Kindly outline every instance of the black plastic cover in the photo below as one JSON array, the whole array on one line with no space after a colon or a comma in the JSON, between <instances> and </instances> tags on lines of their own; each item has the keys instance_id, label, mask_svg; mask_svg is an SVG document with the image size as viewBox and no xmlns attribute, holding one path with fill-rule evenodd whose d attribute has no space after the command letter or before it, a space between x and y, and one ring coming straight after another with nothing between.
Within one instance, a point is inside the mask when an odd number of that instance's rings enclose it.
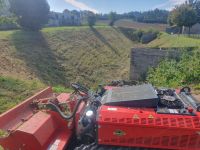
<instances>
[{"instance_id":1,"label":"black plastic cover","mask_svg":"<svg viewBox=\"0 0 200 150\"><path fill-rule=\"evenodd\" d=\"M102 100L102 102L104 105L111 106L117 106L132 107L153 108L157 108L158 103L159 99L155 90L153 86L149 84L143 84L145 85L140 85L124 87L118 87L107 91Z\"/></svg>"}]
</instances>

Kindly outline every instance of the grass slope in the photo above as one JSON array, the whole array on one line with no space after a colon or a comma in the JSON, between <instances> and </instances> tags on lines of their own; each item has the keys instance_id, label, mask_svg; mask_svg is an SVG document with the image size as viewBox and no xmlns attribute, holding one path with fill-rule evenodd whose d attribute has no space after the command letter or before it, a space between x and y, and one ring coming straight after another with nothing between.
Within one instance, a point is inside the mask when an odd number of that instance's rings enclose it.
<instances>
[{"instance_id":1,"label":"grass slope","mask_svg":"<svg viewBox=\"0 0 200 150\"><path fill-rule=\"evenodd\" d=\"M200 40L198 39L196 39L188 37L181 35L171 35L166 33L162 33L159 38L153 41L146 46L149 47L164 48L177 47L175 48L180 47L182 48L187 47L198 47L199 49L200 45Z\"/></svg>"},{"instance_id":2,"label":"grass slope","mask_svg":"<svg viewBox=\"0 0 200 150\"><path fill-rule=\"evenodd\" d=\"M130 58L129 57L130 49L134 44L128 39L118 30L111 27L102 26L93 28L85 27L71 27L49 28L42 30L42 32L14 31L8 31L0 32L0 48L1 52L0 59L0 75L15 77L26 80L35 79L41 81L42 83L54 85L64 85L69 86L69 82L81 82L90 85L94 85L115 79L128 78Z\"/></svg>"}]
</instances>

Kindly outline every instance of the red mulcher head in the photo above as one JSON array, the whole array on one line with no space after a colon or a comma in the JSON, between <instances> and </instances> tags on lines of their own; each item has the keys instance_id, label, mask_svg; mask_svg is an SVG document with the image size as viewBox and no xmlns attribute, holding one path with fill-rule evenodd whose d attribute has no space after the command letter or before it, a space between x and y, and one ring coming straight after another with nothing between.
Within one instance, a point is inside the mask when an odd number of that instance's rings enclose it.
<instances>
[{"instance_id":1,"label":"red mulcher head","mask_svg":"<svg viewBox=\"0 0 200 150\"><path fill-rule=\"evenodd\" d=\"M63 120L57 113L49 111L40 111L34 108L33 103L41 99L50 99L54 96L52 90L50 87L33 96L14 108L0 116L0 128L9 134L5 137L0 138L0 143L5 149L14 150L41 150L54 148L55 149L60 150L64 149L72 135L72 129L73 123ZM68 102L70 94L62 94L57 96L57 101L63 101Z\"/></svg>"}]
</instances>

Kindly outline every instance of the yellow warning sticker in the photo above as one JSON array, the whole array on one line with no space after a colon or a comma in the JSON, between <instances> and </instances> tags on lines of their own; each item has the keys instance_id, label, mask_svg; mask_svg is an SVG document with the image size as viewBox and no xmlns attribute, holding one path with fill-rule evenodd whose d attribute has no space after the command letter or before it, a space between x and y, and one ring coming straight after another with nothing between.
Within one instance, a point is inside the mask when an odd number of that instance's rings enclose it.
<instances>
[{"instance_id":1,"label":"yellow warning sticker","mask_svg":"<svg viewBox=\"0 0 200 150\"><path fill-rule=\"evenodd\" d=\"M154 117L151 113L148 118L150 119L154 119Z\"/></svg>"}]
</instances>

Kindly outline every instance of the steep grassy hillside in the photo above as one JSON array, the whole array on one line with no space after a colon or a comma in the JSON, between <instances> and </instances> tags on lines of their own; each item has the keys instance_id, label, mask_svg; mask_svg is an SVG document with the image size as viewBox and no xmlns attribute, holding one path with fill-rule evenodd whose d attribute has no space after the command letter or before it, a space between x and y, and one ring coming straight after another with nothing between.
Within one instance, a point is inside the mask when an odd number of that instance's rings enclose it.
<instances>
[{"instance_id":1,"label":"steep grassy hillside","mask_svg":"<svg viewBox=\"0 0 200 150\"><path fill-rule=\"evenodd\" d=\"M73 27L51 28L47 28L39 32L17 31L10 31L0 32L0 48L1 52L0 59L0 74L6 76L16 77L20 79L24 79L28 80L32 79L36 79L46 84L57 85L61 84L68 86L70 82L76 82L78 81L86 84L93 85L115 79L128 78L129 70L129 57L130 49L134 44L119 31L117 29L103 26L104 27L97 27L93 28L85 27Z\"/></svg>"},{"instance_id":2,"label":"steep grassy hillside","mask_svg":"<svg viewBox=\"0 0 200 150\"><path fill-rule=\"evenodd\" d=\"M162 33L159 38L153 41L146 46L149 47L163 48L178 47L200 47L200 40L198 39L188 37L181 35L171 35L166 33Z\"/></svg>"},{"instance_id":3,"label":"steep grassy hillside","mask_svg":"<svg viewBox=\"0 0 200 150\"><path fill-rule=\"evenodd\" d=\"M97 27L93 28L85 27L73 27L51 28L46 28L40 32L20 31L8 31L0 32L0 52L1 50L0 61L0 114L5 111L11 108L32 94L48 85L56 86L53 88L57 92L62 92L69 91L68 89L61 87L64 85L69 87L70 82L81 82L91 86L111 80L123 78L128 78L129 72L129 67L130 57L129 59L130 48L135 44L128 39L118 29L102 26L104 27Z\"/></svg>"}]
</instances>

